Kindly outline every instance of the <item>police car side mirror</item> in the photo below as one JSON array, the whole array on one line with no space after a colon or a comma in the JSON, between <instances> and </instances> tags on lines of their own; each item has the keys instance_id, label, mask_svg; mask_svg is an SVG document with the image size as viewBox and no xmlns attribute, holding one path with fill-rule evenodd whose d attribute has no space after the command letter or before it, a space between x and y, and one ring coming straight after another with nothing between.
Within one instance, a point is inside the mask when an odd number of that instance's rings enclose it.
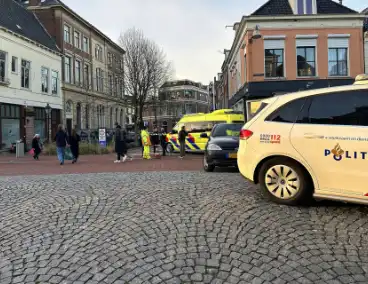
<instances>
[{"instance_id":1,"label":"police car side mirror","mask_svg":"<svg viewBox=\"0 0 368 284\"><path fill-rule=\"evenodd\" d=\"M208 138L208 137L207 133L201 133L200 136L202 138Z\"/></svg>"}]
</instances>

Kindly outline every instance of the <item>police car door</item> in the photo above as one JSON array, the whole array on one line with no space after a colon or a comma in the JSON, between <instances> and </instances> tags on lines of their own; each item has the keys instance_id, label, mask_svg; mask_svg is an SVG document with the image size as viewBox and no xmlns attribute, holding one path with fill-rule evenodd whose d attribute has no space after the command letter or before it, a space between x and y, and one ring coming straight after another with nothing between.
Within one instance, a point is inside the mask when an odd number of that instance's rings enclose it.
<instances>
[{"instance_id":1,"label":"police car door","mask_svg":"<svg viewBox=\"0 0 368 284\"><path fill-rule=\"evenodd\" d=\"M308 109L294 126L291 133L291 140L292 144L296 149L305 159L310 166L318 181L320 190L326 194L331 195L339 195L347 197L361 197L368 192L368 190L365 184L368 176L367 165L368 167L368 157L367 153L368 149L368 93L361 90L353 91L351 90L317 95L310 97Z\"/></svg>"}]
</instances>

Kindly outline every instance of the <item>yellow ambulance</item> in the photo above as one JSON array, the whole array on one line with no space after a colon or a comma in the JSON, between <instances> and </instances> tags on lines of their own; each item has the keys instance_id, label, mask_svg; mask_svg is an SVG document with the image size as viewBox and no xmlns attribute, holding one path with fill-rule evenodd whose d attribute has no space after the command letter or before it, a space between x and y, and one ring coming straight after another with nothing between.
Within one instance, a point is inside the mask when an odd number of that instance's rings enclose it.
<instances>
[{"instance_id":1,"label":"yellow ambulance","mask_svg":"<svg viewBox=\"0 0 368 284\"><path fill-rule=\"evenodd\" d=\"M177 124L173 128L172 132L167 135L167 151L170 152L179 151L180 147L178 139L178 133L183 125L188 133L188 136L186 140L186 150L189 152L203 152L205 148L208 138L201 138L201 133L207 133L208 137L214 125L220 123L244 123L244 117L243 112L235 111L231 109L220 109L207 114L203 113L192 114L184 115Z\"/></svg>"}]
</instances>

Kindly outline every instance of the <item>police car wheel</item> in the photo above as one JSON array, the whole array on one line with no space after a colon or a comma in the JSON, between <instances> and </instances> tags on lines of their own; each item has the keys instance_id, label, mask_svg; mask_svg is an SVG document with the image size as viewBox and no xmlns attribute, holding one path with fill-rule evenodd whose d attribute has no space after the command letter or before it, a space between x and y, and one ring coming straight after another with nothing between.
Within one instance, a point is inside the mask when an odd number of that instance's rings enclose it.
<instances>
[{"instance_id":1,"label":"police car wheel","mask_svg":"<svg viewBox=\"0 0 368 284\"><path fill-rule=\"evenodd\" d=\"M267 161L263 164L260 170L258 179L263 193L272 201L279 204L292 205L296 205L308 203L312 200L313 190L312 182L304 169L298 163L286 158L275 158Z\"/></svg>"},{"instance_id":2,"label":"police car wheel","mask_svg":"<svg viewBox=\"0 0 368 284\"><path fill-rule=\"evenodd\" d=\"M208 164L206 156L204 155L203 163L203 167L206 172L213 172L215 168L215 166L211 165Z\"/></svg>"},{"instance_id":3,"label":"police car wheel","mask_svg":"<svg viewBox=\"0 0 368 284\"><path fill-rule=\"evenodd\" d=\"M167 144L166 148L166 152L171 153L175 152L174 151L173 146L171 144Z\"/></svg>"}]
</instances>

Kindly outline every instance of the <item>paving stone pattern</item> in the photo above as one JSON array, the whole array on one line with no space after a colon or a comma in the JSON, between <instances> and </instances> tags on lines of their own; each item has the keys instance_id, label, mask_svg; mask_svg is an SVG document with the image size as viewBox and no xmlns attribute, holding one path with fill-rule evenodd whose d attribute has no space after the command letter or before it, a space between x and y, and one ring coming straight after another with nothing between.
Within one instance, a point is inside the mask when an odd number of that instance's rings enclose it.
<instances>
[{"instance_id":1,"label":"paving stone pattern","mask_svg":"<svg viewBox=\"0 0 368 284\"><path fill-rule=\"evenodd\" d=\"M278 206L263 199L256 188L248 184L237 173L163 172L157 173L93 174L0 178L0 283L213 283L368 283L368 225L367 208L360 206L325 203L309 208Z\"/></svg>"}]
</instances>

